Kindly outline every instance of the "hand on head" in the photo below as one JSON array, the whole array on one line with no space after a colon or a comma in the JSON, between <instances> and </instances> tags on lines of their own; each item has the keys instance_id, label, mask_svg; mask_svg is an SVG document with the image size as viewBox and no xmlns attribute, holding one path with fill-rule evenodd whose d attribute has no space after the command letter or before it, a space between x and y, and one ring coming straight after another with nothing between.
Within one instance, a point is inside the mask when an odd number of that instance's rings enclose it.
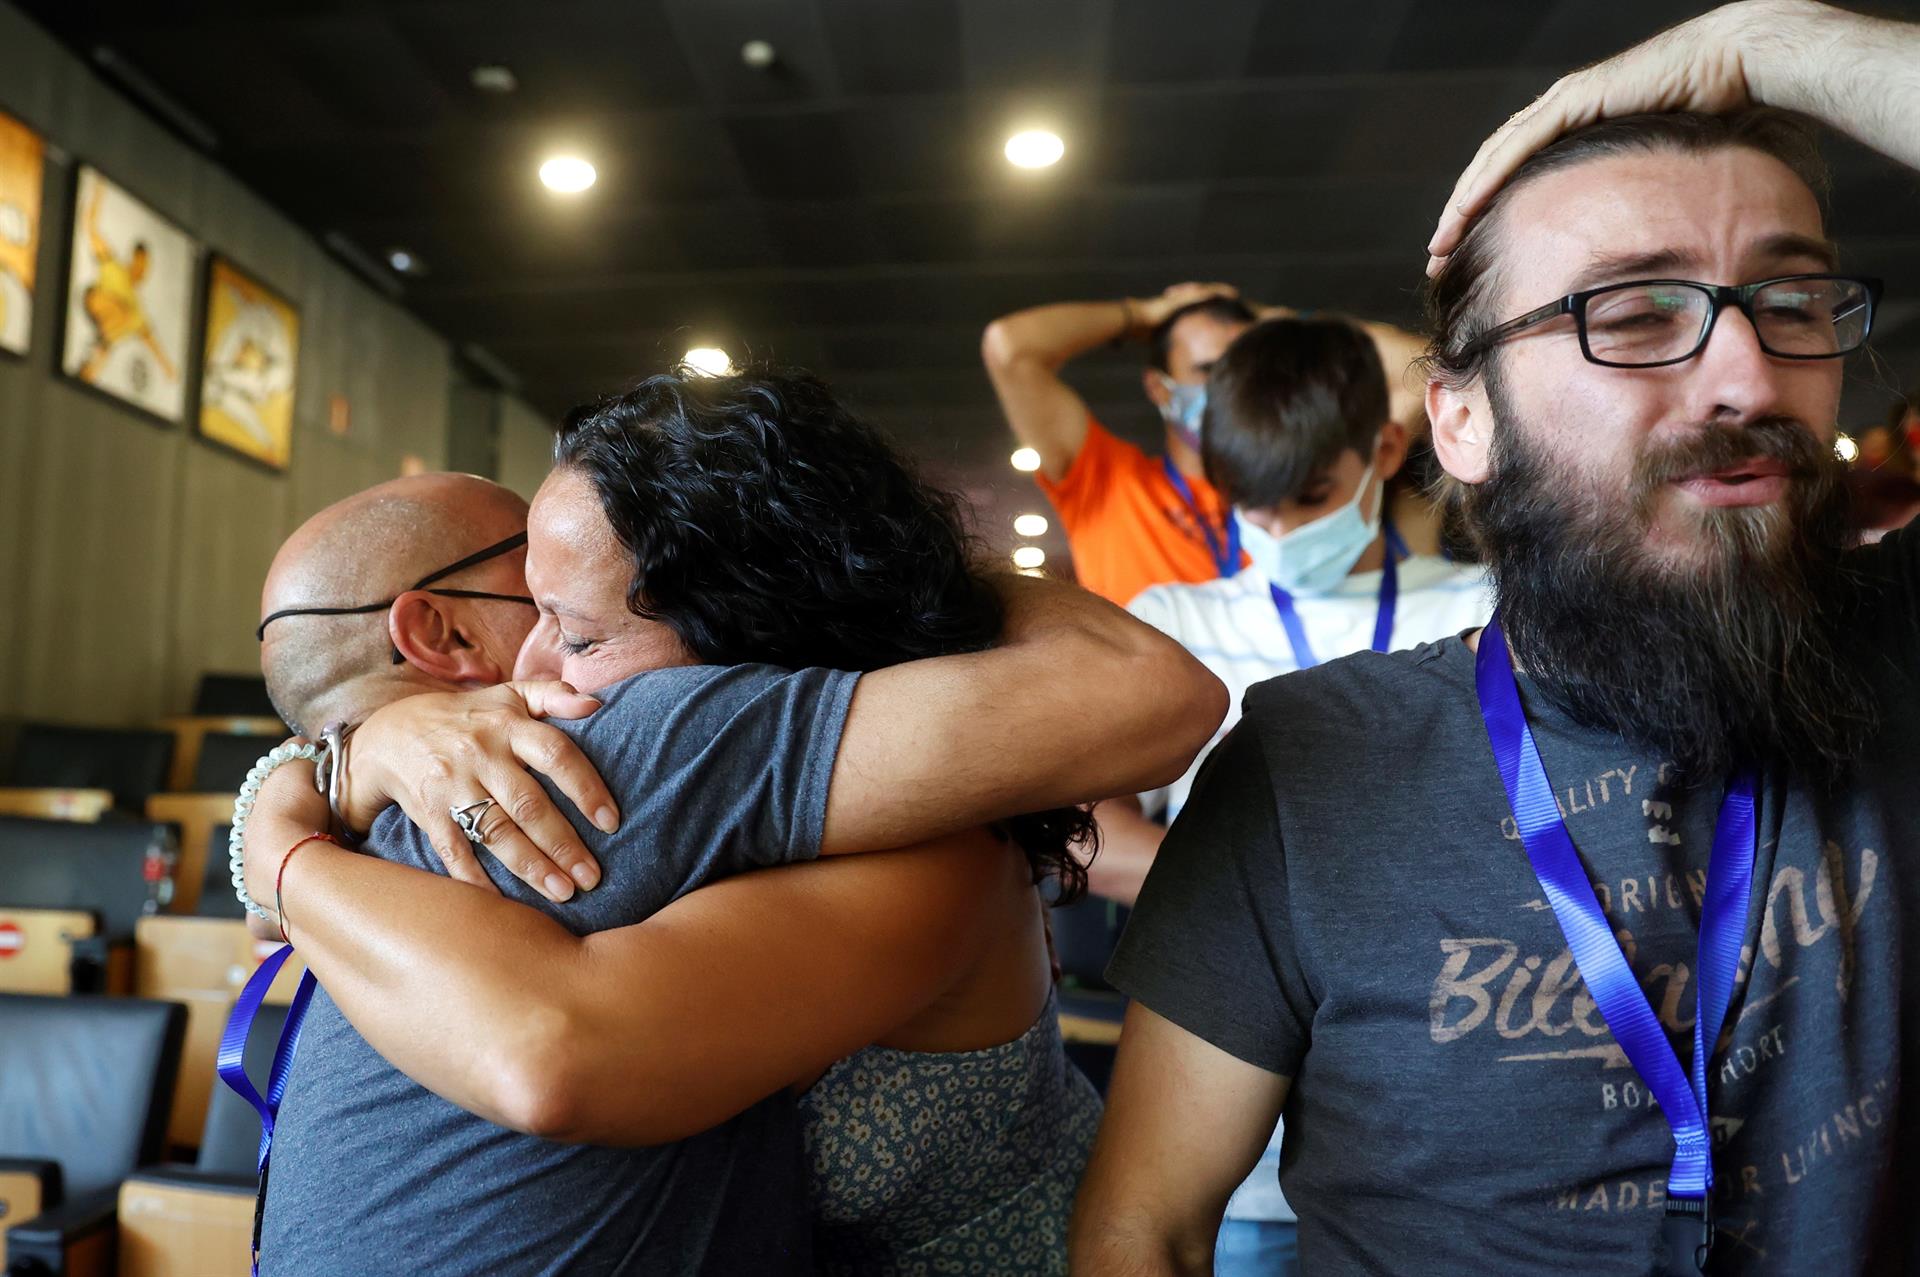
<instances>
[{"instance_id":1,"label":"hand on head","mask_svg":"<svg viewBox=\"0 0 1920 1277\"><path fill-rule=\"evenodd\" d=\"M1484 142L1457 182L1428 245L1427 275L1436 274L1493 195L1528 157L1566 133L1599 120L1635 114L1685 110L1719 115L1761 101L1754 89L1744 31L1763 19L1761 2L1725 6L1670 29L1626 51L1561 78L1531 104L1514 115Z\"/></svg>"}]
</instances>

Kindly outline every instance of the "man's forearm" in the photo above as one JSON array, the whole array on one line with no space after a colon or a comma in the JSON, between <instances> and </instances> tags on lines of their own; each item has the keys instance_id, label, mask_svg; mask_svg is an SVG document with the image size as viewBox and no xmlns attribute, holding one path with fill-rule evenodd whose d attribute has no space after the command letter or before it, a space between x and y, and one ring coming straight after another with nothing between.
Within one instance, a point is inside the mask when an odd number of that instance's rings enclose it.
<instances>
[{"instance_id":1,"label":"man's forearm","mask_svg":"<svg viewBox=\"0 0 1920 1277\"><path fill-rule=\"evenodd\" d=\"M983 353L990 370L1026 359L1054 372L1074 357L1130 335L1134 331L1136 307L1124 299L1102 301L1066 302L1034 307L1004 316L991 323L983 340Z\"/></svg>"},{"instance_id":2,"label":"man's forearm","mask_svg":"<svg viewBox=\"0 0 1920 1277\"><path fill-rule=\"evenodd\" d=\"M1121 797L1099 804L1095 812L1099 826L1099 851L1088 867L1089 890L1096 895L1130 907L1134 904L1144 880L1151 869L1166 830L1143 815L1138 800L1131 797Z\"/></svg>"},{"instance_id":3,"label":"man's forearm","mask_svg":"<svg viewBox=\"0 0 1920 1277\"><path fill-rule=\"evenodd\" d=\"M1806 114L1912 168L1920 168L1920 25L1875 18L1810 3L1782 2L1751 7L1739 29L1746 46L1749 89L1756 100Z\"/></svg>"},{"instance_id":4,"label":"man's forearm","mask_svg":"<svg viewBox=\"0 0 1920 1277\"><path fill-rule=\"evenodd\" d=\"M856 691L835 764L822 847L828 854L907 845L1013 815L1150 790L1178 778L1209 739L1229 708L1225 687L1173 640L1102 599L1073 587L1009 576L1003 585L1009 611L1002 645L987 652L916 662L866 674Z\"/></svg>"}]
</instances>

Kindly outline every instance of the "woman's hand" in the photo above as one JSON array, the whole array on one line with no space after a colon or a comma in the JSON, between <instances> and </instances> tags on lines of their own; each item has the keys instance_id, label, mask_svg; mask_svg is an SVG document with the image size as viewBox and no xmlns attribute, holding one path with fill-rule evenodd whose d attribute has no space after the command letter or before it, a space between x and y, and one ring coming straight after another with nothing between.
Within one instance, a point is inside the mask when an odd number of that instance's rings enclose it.
<instances>
[{"instance_id":1,"label":"woman's hand","mask_svg":"<svg viewBox=\"0 0 1920 1277\"><path fill-rule=\"evenodd\" d=\"M494 803L477 822L485 850L526 883L556 902L569 899L576 883L589 890L599 881L599 867L576 833L529 771L542 773L601 830L612 833L619 821L613 798L591 764L566 735L538 718L581 718L599 708L599 702L559 682L511 683L466 693L422 693L386 705L361 724L348 743L341 809L350 830L365 830L384 807L396 803L426 834L453 879L491 888L452 812L491 798Z\"/></svg>"},{"instance_id":2,"label":"woman's hand","mask_svg":"<svg viewBox=\"0 0 1920 1277\"><path fill-rule=\"evenodd\" d=\"M331 825L327 803L314 784L316 767L312 761L295 758L274 769L259 790L247 820L243 844L244 879L248 895L264 909L276 910L275 883L281 864L295 842L310 833L325 833ZM280 940L282 927L247 913L249 932L260 939ZM296 736L291 743L305 743Z\"/></svg>"}]
</instances>

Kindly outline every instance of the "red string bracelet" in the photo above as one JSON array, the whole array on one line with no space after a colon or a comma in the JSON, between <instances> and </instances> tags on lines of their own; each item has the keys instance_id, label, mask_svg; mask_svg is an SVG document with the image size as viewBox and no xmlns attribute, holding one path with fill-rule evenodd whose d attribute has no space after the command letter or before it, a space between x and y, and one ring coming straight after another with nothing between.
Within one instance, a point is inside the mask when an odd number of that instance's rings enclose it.
<instances>
[{"instance_id":1,"label":"red string bracelet","mask_svg":"<svg viewBox=\"0 0 1920 1277\"><path fill-rule=\"evenodd\" d=\"M337 840L329 834L316 832L308 835L297 841L289 850L284 857L276 875L275 888L275 913L281 933L281 938L284 943L291 943L285 926L286 921L282 899L282 889L287 868L296 852L308 843L322 841L338 846Z\"/></svg>"}]
</instances>

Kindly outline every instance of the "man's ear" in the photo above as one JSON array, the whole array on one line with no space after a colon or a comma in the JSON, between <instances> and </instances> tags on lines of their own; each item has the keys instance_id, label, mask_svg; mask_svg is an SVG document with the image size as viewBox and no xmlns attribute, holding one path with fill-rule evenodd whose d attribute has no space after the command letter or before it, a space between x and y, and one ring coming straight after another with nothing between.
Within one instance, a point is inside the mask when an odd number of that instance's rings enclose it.
<instances>
[{"instance_id":1,"label":"man's ear","mask_svg":"<svg viewBox=\"0 0 1920 1277\"><path fill-rule=\"evenodd\" d=\"M460 601L421 590L403 592L390 607L387 616L390 642L408 663L436 681L461 686L490 686L507 680L512 672L501 669L467 628L467 617Z\"/></svg>"},{"instance_id":2,"label":"man's ear","mask_svg":"<svg viewBox=\"0 0 1920 1277\"><path fill-rule=\"evenodd\" d=\"M1165 381L1166 375L1156 368L1148 367L1142 373L1143 388L1148 398L1157 408L1163 407L1168 403L1171 396Z\"/></svg>"},{"instance_id":3,"label":"man's ear","mask_svg":"<svg viewBox=\"0 0 1920 1277\"><path fill-rule=\"evenodd\" d=\"M1464 388L1455 388L1437 380L1428 380L1425 400L1436 455L1447 473L1464 483L1475 484L1485 481L1490 471L1491 439L1491 408L1480 382L1476 380Z\"/></svg>"},{"instance_id":4,"label":"man's ear","mask_svg":"<svg viewBox=\"0 0 1920 1277\"><path fill-rule=\"evenodd\" d=\"M1381 427L1376 442L1372 459L1375 477L1383 481L1391 480L1402 468L1406 460L1409 447L1409 435L1406 427L1398 422L1389 420Z\"/></svg>"}]
</instances>

